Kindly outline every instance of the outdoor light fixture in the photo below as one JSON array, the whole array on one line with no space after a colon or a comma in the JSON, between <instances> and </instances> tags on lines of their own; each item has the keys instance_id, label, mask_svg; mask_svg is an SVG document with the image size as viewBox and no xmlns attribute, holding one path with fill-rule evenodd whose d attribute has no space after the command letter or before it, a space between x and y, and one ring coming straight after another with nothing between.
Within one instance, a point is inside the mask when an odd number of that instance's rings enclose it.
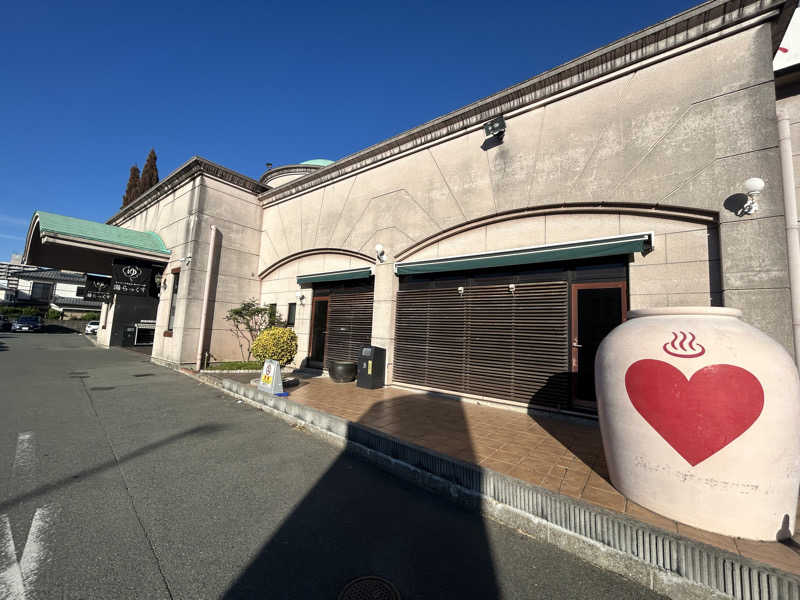
<instances>
[{"instance_id":1,"label":"outdoor light fixture","mask_svg":"<svg viewBox=\"0 0 800 600\"><path fill-rule=\"evenodd\" d=\"M503 137L506 129L506 124L503 116L499 116L484 124L483 126L486 137L496 136L501 141Z\"/></svg>"},{"instance_id":2,"label":"outdoor light fixture","mask_svg":"<svg viewBox=\"0 0 800 600\"><path fill-rule=\"evenodd\" d=\"M297 297L296 298L301 305L303 304L304 295L302 291L297 291L295 295Z\"/></svg>"},{"instance_id":3,"label":"outdoor light fixture","mask_svg":"<svg viewBox=\"0 0 800 600\"><path fill-rule=\"evenodd\" d=\"M509 287L509 291L513 294L515 290L515 284L509 284L508 289Z\"/></svg>"},{"instance_id":4,"label":"outdoor light fixture","mask_svg":"<svg viewBox=\"0 0 800 600\"><path fill-rule=\"evenodd\" d=\"M186 257L179 259L178 258L178 262L181 262L188 266L190 263L192 259L192 257L191 255L187 255Z\"/></svg>"},{"instance_id":5,"label":"outdoor light fixture","mask_svg":"<svg viewBox=\"0 0 800 600\"><path fill-rule=\"evenodd\" d=\"M748 197L747 201L741 209L741 214L752 214L758 211L759 207L757 202L758 197L765 187L765 183L762 178L755 177L747 179L744 183L744 189Z\"/></svg>"},{"instance_id":6,"label":"outdoor light fixture","mask_svg":"<svg viewBox=\"0 0 800 600\"><path fill-rule=\"evenodd\" d=\"M464 293L464 288L463 286L459 286L457 289L459 295L463 295Z\"/></svg>"},{"instance_id":7,"label":"outdoor light fixture","mask_svg":"<svg viewBox=\"0 0 800 600\"><path fill-rule=\"evenodd\" d=\"M385 250L383 245L379 243L375 245L375 249L376 255L379 262L383 262L385 258Z\"/></svg>"}]
</instances>

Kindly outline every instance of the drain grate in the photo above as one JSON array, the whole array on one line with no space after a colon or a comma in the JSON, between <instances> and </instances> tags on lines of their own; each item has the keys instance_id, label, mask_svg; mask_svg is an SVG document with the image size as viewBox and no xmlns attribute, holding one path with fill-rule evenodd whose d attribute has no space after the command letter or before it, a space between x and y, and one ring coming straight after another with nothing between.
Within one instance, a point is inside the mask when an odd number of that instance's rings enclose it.
<instances>
[{"instance_id":1,"label":"drain grate","mask_svg":"<svg viewBox=\"0 0 800 600\"><path fill-rule=\"evenodd\" d=\"M400 600L400 596L398 591L390 582L382 578L374 576L367 576L353 580L347 584L338 596L338 600Z\"/></svg>"},{"instance_id":2,"label":"drain grate","mask_svg":"<svg viewBox=\"0 0 800 600\"><path fill-rule=\"evenodd\" d=\"M154 376L154 374L152 373L141 373L139 374L133 374L133 377L147 377Z\"/></svg>"}]
</instances>

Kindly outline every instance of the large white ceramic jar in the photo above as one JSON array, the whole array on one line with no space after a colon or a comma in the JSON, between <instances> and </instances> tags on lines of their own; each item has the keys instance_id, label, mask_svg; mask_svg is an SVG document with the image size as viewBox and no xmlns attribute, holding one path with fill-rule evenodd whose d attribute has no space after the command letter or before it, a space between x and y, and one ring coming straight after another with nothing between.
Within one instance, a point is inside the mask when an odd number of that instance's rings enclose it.
<instances>
[{"instance_id":1,"label":"large white ceramic jar","mask_svg":"<svg viewBox=\"0 0 800 600\"><path fill-rule=\"evenodd\" d=\"M595 364L599 419L611 483L630 500L672 519L699 528L731 536L772 541L790 536L794 530L800 480L800 384L793 360L778 342L741 320L741 311L730 308L702 307L672 307L629 311L628 320L613 330L600 344Z\"/></svg>"}]
</instances>

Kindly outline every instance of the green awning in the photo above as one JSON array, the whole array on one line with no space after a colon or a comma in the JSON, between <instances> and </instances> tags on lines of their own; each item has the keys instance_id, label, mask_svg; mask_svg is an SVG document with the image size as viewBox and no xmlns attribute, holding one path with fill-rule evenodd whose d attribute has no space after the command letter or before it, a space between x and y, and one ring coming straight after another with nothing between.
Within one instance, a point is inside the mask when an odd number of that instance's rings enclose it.
<instances>
[{"instance_id":1,"label":"green awning","mask_svg":"<svg viewBox=\"0 0 800 600\"><path fill-rule=\"evenodd\" d=\"M503 251L397 263L394 269L398 275L402 275L467 270L581 259L587 258L630 254L636 252L649 253L652 249L653 232L647 232L612 237L536 246Z\"/></svg>"},{"instance_id":2,"label":"green awning","mask_svg":"<svg viewBox=\"0 0 800 600\"><path fill-rule=\"evenodd\" d=\"M171 254L158 234L151 231L140 231L37 210L33 215L28 230L23 261L27 264L66 270L112 275L114 261L121 258L149 262L161 266L169 261Z\"/></svg>"},{"instance_id":3,"label":"green awning","mask_svg":"<svg viewBox=\"0 0 800 600\"><path fill-rule=\"evenodd\" d=\"M34 215L34 221L38 218L40 233L43 237L49 234L77 238L159 254L169 257L170 253L159 235L151 231L140 231L41 211L37 211Z\"/></svg>"},{"instance_id":4,"label":"green awning","mask_svg":"<svg viewBox=\"0 0 800 600\"><path fill-rule=\"evenodd\" d=\"M326 282L338 281L367 278L372 275L372 267L365 267L361 268L338 271L297 276L297 284L304 284Z\"/></svg>"}]
</instances>

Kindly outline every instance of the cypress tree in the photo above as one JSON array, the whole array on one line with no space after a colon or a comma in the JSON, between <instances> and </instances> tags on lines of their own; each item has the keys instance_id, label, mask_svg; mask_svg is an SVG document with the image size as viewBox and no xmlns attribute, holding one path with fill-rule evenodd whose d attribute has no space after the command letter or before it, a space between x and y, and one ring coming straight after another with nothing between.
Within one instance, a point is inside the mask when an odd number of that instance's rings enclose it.
<instances>
[{"instance_id":1,"label":"cypress tree","mask_svg":"<svg viewBox=\"0 0 800 600\"><path fill-rule=\"evenodd\" d=\"M140 189L142 193L158 183L159 179L157 165L156 166L157 157L154 149L151 149L147 157L146 162L141 172Z\"/></svg>"},{"instance_id":2,"label":"cypress tree","mask_svg":"<svg viewBox=\"0 0 800 600\"><path fill-rule=\"evenodd\" d=\"M137 165L133 165L130 170L130 174L125 193L122 198L122 207L126 206L135 200L139 196L141 187L140 176L140 172Z\"/></svg>"}]
</instances>

